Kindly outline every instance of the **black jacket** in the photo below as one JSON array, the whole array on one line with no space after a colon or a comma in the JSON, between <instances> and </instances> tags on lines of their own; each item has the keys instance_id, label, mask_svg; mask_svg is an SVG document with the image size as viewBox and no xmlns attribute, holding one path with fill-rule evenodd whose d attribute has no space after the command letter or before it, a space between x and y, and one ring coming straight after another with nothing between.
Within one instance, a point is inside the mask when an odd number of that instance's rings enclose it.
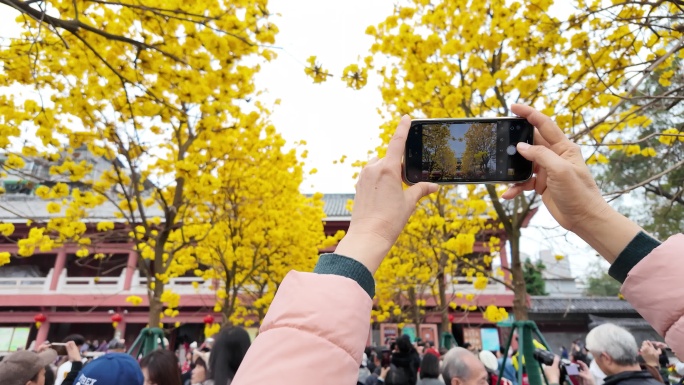
<instances>
[{"instance_id":1,"label":"black jacket","mask_svg":"<svg viewBox=\"0 0 684 385\"><path fill-rule=\"evenodd\" d=\"M645 371L626 371L628 372L623 372L610 376L604 378L603 385L662 385L663 383L655 379L649 372Z\"/></svg>"}]
</instances>

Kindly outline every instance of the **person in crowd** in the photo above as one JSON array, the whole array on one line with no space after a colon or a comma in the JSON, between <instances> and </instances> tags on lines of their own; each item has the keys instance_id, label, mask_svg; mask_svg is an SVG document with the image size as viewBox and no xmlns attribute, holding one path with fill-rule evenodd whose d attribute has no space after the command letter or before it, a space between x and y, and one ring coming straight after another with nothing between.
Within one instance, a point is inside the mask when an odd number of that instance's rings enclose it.
<instances>
[{"instance_id":1,"label":"person in crowd","mask_svg":"<svg viewBox=\"0 0 684 385\"><path fill-rule=\"evenodd\" d=\"M565 346L561 346L561 353L560 355L561 359L569 359L569 354L567 348Z\"/></svg>"},{"instance_id":2,"label":"person in crowd","mask_svg":"<svg viewBox=\"0 0 684 385\"><path fill-rule=\"evenodd\" d=\"M595 385L603 385L604 377L605 379L606 375L601 369L598 365L596 360L594 358L590 364L588 368L588 369L591 375L592 374L594 381Z\"/></svg>"},{"instance_id":3,"label":"person in crowd","mask_svg":"<svg viewBox=\"0 0 684 385\"><path fill-rule=\"evenodd\" d=\"M116 385L121 384L140 385L144 385L145 380L138 362L132 356L122 353L112 353L106 354L94 360L86 365L83 362L78 346L72 341L66 343L66 349L69 360L72 364L71 369L62 385L104 385L109 384Z\"/></svg>"},{"instance_id":4,"label":"person in crowd","mask_svg":"<svg viewBox=\"0 0 684 385\"><path fill-rule=\"evenodd\" d=\"M416 385L444 385L444 383L440 377L440 361L438 357L430 353L426 353L423 357L421 362L420 369L419 379Z\"/></svg>"},{"instance_id":5,"label":"person in crowd","mask_svg":"<svg viewBox=\"0 0 684 385\"><path fill-rule=\"evenodd\" d=\"M469 342L463 342L465 343L461 346L464 348L473 353L476 353L476 348Z\"/></svg>"},{"instance_id":6,"label":"person in crowd","mask_svg":"<svg viewBox=\"0 0 684 385\"><path fill-rule=\"evenodd\" d=\"M378 352L372 347L367 347L364 352L366 354L367 360L367 367L371 374L375 373L375 372L377 368L377 363L380 361L376 358L378 357Z\"/></svg>"},{"instance_id":7,"label":"person in crowd","mask_svg":"<svg viewBox=\"0 0 684 385\"><path fill-rule=\"evenodd\" d=\"M489 379L489 375L483 363L479 360L478 356L474 355L471 351L460 347L455 347L448 351L444 357L442 369L442 377L445 384L452 385L463 385L488 384Z\"/></svg>"},{"instance_id":8,"label":"person in crowd","mask_svg":"<svg viewBox=\"0 0 684 385\"><path fill-rule=\"evenodd\" d=\"M363 356L359 370L358 376L357 385L365 385L365 384L367 380L371 375L372 374L368 367L368 357L366 353L364 353Z\"/></svg>"},{"instance_id":9,"label":"person in crowd","mask_svg":"<svg viewBox=\"0 0 684 385\"><path fill-rule=\"evenodd\" d=\"M260 333L244 360L234 380L236 384L260 384L275 383L284 378L299 383L317 384L328 380L343 384L353 383L356 378L369 331L369 322L375 291L373 275L403 229L420 199L438 190L437 184L422 182L405 189L402 184L402 159L411 118L404 116L390 141L383 159L371 159L360 173L350 227L333 254L324 254L320 256L313 273L292 271L284 278L261 326ZM684 339L677 337L684 334L684 310L674 305L682 293L675 289L663 296L661 287L677 288L684 273L684 264L676 263L684 246L684 234L675 235L662 244L648 235L637 225L611 208L602 196L584 161L579 146L571 142L550 118L528 106L512 105L510 110L536 127L535 144L518 143L517 149L521 156L534 162L536 174L526 182L512 186L501 196L505 199L512 199L526 191L534 190L542 196L542 201L561 226L575 233L603 256L611 265L609 273L623 284L622 294L665 339L675 353L684 356ZM653 284L653 276L658 276L658 285ZM450 377L444 377L445 382L453 385Z\"/></svg>"},{"instance_id":10,"label":"person in crowd","mask_svg":"<svg viewBox=\"0 0 684 385\"><path fill-rule=\"evenodd\" d=\"M603 385L662 385L662 379L658 380L647 370L643 370L638 362L639 348L633 335L626 330L614 324L607 323L596 327L590 331L586 338L586 348L592 353L597 364L606 375L603 381ZM557 365L559 361L557 355L554 364L550 366L544 366L544 371L550 384L558 384L560 380L560 371ZM583 385L595 385L595 380L588 367L583 361L577 361L580 368L580 376Z\"/></svg>"},{"instance_id":11,"label":"person in crowd","mask_svg":"<svg viewBox=\"0 0 684 385\"><path fill-rule=\"evenodd\" d=\"M145 385L181 385L181 375L179 363L175 354L169 350L157 349L144 356L140 362L140 366L145 380Z\"/></svg>"},{"instance_id":12,"label":"person in crowd","mask_svg":"<svg viewBox=\"0 0 684 385\"><path fill-rule=\"evenodd\" d=\"M50 364L45 367L45 378L44 385L54 385L55 383L56 375L52 364Z\"/></svg>"},{"instance_id":13,"label":"person in crowd","mask_svg":"<svg viewBox=\"0 0 684 385\"><path fill-rule=\"evenodd\" d=\"M669 359L662 349L657 347L652 341L646 340L642 342L639 353L643 361L642 367L653 368L658 374L658 376L654 375L656 379L660 378L662 382L669 385L669 373L668 369L669 363Z\"/></svg>"},{"instance_id":14,"label":"person in crowd","mask_svg":"<svg viewBox=\"0 0 684 385\"><path fill-rule=\"evenodd\" d=\"M431 354L435 356L439 359L441 358L441 355L437 349L435 349L434 344L432 341L426 341L425 344L425 354Z\"/></svg>"},{"instance_id":15,"label":"person in crowd","mask_svg":"<svg viewBox=\"0 0 684 385\"><path fill-rule=\"evenodd\" d=\"M113 338L107 345L106 353L125 353L126 351L125 341L121 339Z\"/></svg>"},{"instance_id":16,"label":"person in crowd","mask_svg":"<svg viewBox=\"0 0 684 385\"><path fill-rule=\"evenodd\" d=\"M507 357L508 352L506 348L501 346L497 353L497 362L499 369L503 364L504 368L502 377L507 380L511 382L512 385L518 385L517 378L517 374L515 369L512 363L510 358Z\"/></svg>"},{"instance_id":17,"label":"person in crowd","mask_svg":"<svg viewBox=\"0 0 684 385\"><path fill-rule=\"evenodd\" d=\"M416 384L418 378L417 375L420 364L420 358L418 353L412 344L408 335L402 335L396 342L397 350L392 353L390 370L385 380L385 384L392 385Z\"/></svg>"},{"instance_id":18,"label":"person in crowd","mask_svg":"<svg viewBox=\"0 0 684 385\"><path fill-rule=\"evenodd\" d=\"M3 385L45 385L49 364L56 360L58 352L45 346L38 347L39 352L35 352L30 350L21 350L13 353L5 357L0 363L0 382Z\"/></svg>"},{"instance_id":19,"label":"person in crowd","mask_svg":"<svg viewBox=\"0 0 684 385\"><path fill-rule=\"evenodd\" d=\"M247 331L240 327L234 327L230 326L222 328L213 340L213 346L211 351L209 364L211 373L210 377L216 385L230 385L242 362L251 344L251 340Z\"/></svg>"},{"instance_id":20,"label":"person in crowd","mask_svg":"<svg viewBox=\"0 0 684 385\"><path fill-rule=\"evenodd\" d=\"M68 360L59 366L56 373L55 380L55 385L62 385L63 382L72 368L72 362ZM86 340L82 335L78 334L71 334L64 338L63 343L74 342L79 349L79 351L84 352L83 348L86 344ZM83 358L82 361L84 363L87 361ZM85 351L89 350L87 347Z\"/></svg>"},{"instance_id":21,"label":"person in crowd","mask_svg":"<svg viewBox=\"0 0 684 385\"><path fill-rule=\"evenodd\" d=\"M191 372L190 385L214 385L214 381L210 378L211 376L211 372L209 368L210 353L196 350L193 353L193 364L194 366Z\"/></svg>"}]
</instances>

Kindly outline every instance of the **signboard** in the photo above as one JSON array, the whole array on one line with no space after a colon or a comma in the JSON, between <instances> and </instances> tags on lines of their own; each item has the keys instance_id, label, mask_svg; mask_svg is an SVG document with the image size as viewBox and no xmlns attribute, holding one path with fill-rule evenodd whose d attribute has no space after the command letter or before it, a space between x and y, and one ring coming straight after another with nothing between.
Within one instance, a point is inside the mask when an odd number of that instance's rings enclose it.
<instances>
[{"instance_id":1,"label":"signboard","mask_svg":"<svg viewBox=\"0 0 684 385\"><path fill-rule=\"evenodd\" d=\"M14 332L14 328L10 327L4 327L0 328L0 352L6 352L10 351L10 347L13 333Z\"/></svg>"},{"instance_id":2,"label":"signboard","mask_svg":"<svg viewBox=\"0 0 684 385\"><path fill-rule=\"evenodd\" d=\"M500 342L498 330L494 328L484 328L480 329L482 345L482 350L486 350L495 352L499 351L500 347Z\"/></svg>"},{"instance_id":3,"label":"signboard","mask_svg":"<svg viewBox=\"0 0 684 385\"><path fill-rule=\"evenodd\" d=\"M482 344L480 332L479 328L470 327L466 327L464 330L464 342L468 342L478 349L482 349Z\"/></svg>"},{"instance_id":4,"label":"signboard","mask_svg":"<svg viewBox=\"0 0 684 385\"><path fill-rule=\"evenodd\" d=\"M407 325L402 328L402 334L409 336L411 343L415 343L416 341L417 334L416 329L414 325Z\"/></svg>"},{"instance_id":5,"label":"signboard","mask_svg":"<svg viewBox=\"0 0 684 385\"><path fill-rule=\"evenodd\" d=\"M30 328L26 327L18 327L14 328L14 332L12 338L9 348L9 351L15 351L21 349L25 349L27 344L30 331Z\"/></svg>"}]
</instances>

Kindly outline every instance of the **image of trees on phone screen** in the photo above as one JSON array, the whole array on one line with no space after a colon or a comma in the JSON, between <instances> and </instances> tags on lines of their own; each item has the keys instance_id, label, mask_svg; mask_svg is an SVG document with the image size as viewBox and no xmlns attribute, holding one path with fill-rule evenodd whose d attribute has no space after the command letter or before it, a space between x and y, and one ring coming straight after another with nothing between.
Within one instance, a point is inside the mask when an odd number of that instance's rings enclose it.
<instances>
[{"instance_id":1,"label":"image of trees on phone screen","mask_svg":"<svg viewBox=\"0 0 684 385\"><path fill-rule=\"evenodd\" d=\"M449 123L429 124L423 125L422 174L422 180L433 181L483 180L493 179L496 170L497 140L497 124L488 122L476 122L474 123Z\"/></svg>"}]
</instances>

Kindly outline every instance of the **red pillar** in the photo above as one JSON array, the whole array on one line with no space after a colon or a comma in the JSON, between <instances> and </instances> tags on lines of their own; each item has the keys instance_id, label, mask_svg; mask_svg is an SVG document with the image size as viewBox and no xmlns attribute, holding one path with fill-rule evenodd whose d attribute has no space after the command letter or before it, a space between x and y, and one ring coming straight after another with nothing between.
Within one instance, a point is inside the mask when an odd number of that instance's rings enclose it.
<instances>
[{"instance_id":1,"label":"red pillar","mask_svg":"<svg viewBox=\"0 0 684 385\"><path fill-rule=\"evenodd\" d=\"M46 321L41 324L41 326L37 333L35 346L36 348L44 343L47 339L50 326L50 321Z\"/></svg>"},{"instance_id":2,"label":"red pillar","mask_svg":"<svg viewBox=\"0 0 684 385\"><path fill-rule=\"evenodd\" d=\"M138 256L137 252L131 250L129 253L126 269L124 285L124 290L130 290L134 273L137 268L137 264Z\"/></svg>"},{"instance_id":3,"label":"red pillar","mask_svg":"<svg viewBox=\"0 0 684 385\"><path fill-rule=\"evenodd\" d=\"M66 259L67 255L66 250L61 249L57 254L53 270L53 274L50 286L50 290L52 291L56 290L58 285L59 279L65 267L66 263Z\"/></svg>"}]
</instances>

